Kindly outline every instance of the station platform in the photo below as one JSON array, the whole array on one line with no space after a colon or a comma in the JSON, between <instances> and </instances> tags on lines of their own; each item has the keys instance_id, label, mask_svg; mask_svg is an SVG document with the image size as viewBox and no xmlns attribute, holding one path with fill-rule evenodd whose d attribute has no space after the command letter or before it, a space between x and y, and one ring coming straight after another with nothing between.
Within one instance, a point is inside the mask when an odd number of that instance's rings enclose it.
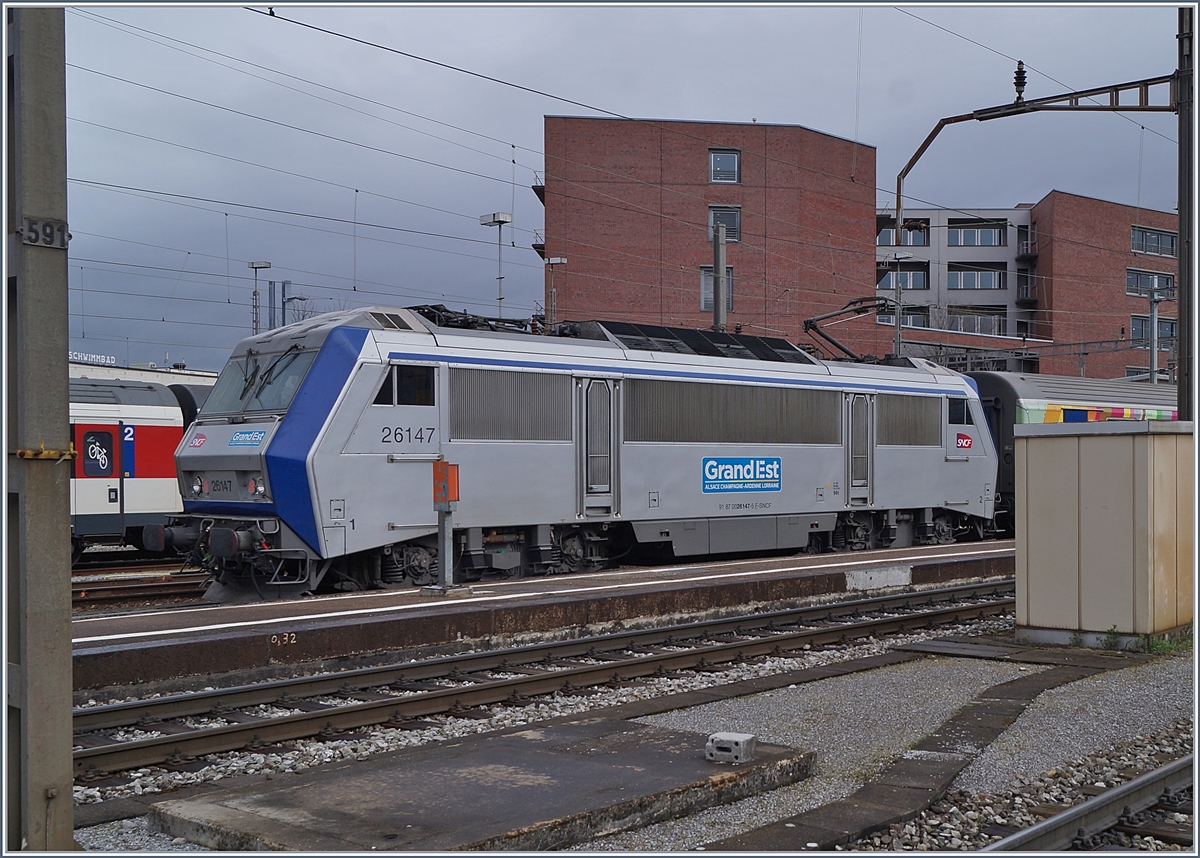
<instances>
[{"instance_id":1,"label":"station platform","mask_svg":"<svg viewBox=\"0 0 1200 858\"><path fill-rule=\"evenodd\" d=\"M734 767L705 761L705 737L603 718L588 718L420 748L391 759L341 764L312 776L300 775L200 798L160 802L152 807L152 824L197 843L221 850L348 851L396 849L424 852L491 849L545 850L562 848L603 833L648 824L792 783L808 774L812 755L773 745L760 746L755 761Z\"/></svg>"},{"instance_id":2,"label":"station platform","mask_svg":"<svg viewBox=\"0 0 1200 858\"><path fill-rule=\"evenodd\" d=\"M364 666L384 657L426 658L473 648L514 646L553 634L592 634L755 610L781 609L859 595L1014 575L1014 542L1003 541L829 554L686 563L664 567L626 568L594 573L477 583L433 597L415 588L246 604L179 608L116 616L75 617L72 622L74 685L79 699L98 689L140 694L167 680L178 689L180 677L194 677L198 686L256 680L289 673L299 666L313 670Z\"/></svg>"}]
</instances>

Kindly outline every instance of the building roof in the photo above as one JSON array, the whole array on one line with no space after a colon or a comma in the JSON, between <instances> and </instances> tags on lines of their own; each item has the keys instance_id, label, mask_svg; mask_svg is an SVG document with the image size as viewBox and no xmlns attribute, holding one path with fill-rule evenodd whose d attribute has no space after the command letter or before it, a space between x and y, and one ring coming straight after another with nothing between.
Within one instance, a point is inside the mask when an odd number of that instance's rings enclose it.
<instances>
[{"instance_id":1,"label":"building roof","mask_svg":"<svg viewBox=\"0 0 1200 858\"><path fill-rule=\"evenodd\" d=\"M748 128L763 127L790 128L803 130L862 146L866 148L877 149L875 145L853 140L798 124L762 122L745 122L714 120L688 120L634 117L610 117L606 116L596 117L568 115L545 114L543 119L566 119L596 121L619 121L670 125L671 124L714 125L737 126Z\"/></svg>"}]
</instances>

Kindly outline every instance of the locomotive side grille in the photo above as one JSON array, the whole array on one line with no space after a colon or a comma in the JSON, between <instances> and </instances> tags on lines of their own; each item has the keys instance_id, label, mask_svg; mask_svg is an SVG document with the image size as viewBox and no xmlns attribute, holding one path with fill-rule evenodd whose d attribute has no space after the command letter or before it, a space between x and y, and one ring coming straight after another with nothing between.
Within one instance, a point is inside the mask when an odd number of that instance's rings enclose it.
<instances>
[{"instance_id":1,"label":"locomotive side grille","mask_svg":"<svg viewBox=\"0 0 1200 858\"><path fill-rule=\"evenodd\" d=\"M742 443L839 444L841 440L841 393L833 391L631 379L626 382L625 439L629 441L712 443Z\"/></svg>"},{"instance_id":2,"label":"locomotive side grille","mask_svg":"<svg viewBox=\"0 0 1200 858\"><path fill-rule=\"evenodd\" d=\"M572 437L572 378L567 375L459 368L450 368L450 436L452 440L517 440L570 441Z\"/></svg>"},{"instance_id":3,"label":"locomotive side grille","mask_svg":"<svg viewBox=\"0 0 1200 858\"><path fill-rule=\"evenodd\" d=\"M884 446L941 446L941 399L936 397L911 396L890 394L878 394L876 400L877 444Z\"/></svg>"}]
</instances>

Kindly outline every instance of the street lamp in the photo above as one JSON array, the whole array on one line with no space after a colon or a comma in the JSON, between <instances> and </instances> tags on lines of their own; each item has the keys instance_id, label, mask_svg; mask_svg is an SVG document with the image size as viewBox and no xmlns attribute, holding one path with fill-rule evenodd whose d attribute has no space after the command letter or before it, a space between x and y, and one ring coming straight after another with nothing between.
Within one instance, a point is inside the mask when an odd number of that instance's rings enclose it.
<instances>
[{"instance_id":1,"label":"street lamp","mask_svg":"<svg viewBox=\"0 0 1200 858\"><path fill-rule=\"evenodd\" d=\"M497 278L498 286L498 296L497 300L498 310L498 318L502 318L502 304L503 298L502 283L503 279L502 264L502 230L503 224L512 222L514 216L510 213L497 212L490 214L480 215L480 225L489 226L496 226L498 230L498 274Z\"/></svg>"},{"instance_id":2,"label":"street lamp","mask_svg":"<svg viewBox=\"0 0 1200 858\"><path fill-rule=\"evenodd\" d=\"M283 326L287 324L286 314L288 302L305 302L309 299L305 296L290 296L282 298L282 320Z\"/></svg>"},{"instance_id":3,"label":"street lamp","mask_svg":"<svg viewBox=\"0 0 1200 858\"><path fill-rule=\"evenodd\" d=\"M900 261L913 258L914 254L910 252L896 252L885 256L885 263L895 262L896 266L895 277L893 282L895 311L895 334L894 351L897 358L901 357L902 339L902 311L903 307L901 295L900 270Z\"/></svg>"},{"instance_id":4,"label":"street lamp","mask_svg":"<svg viewBox=\"0 0 1200 858\"><path fill-rule=\"evenodd\" d=\"M258 273L260 269L270 269L272 264L268 261L252 261L248 263L248 267L254 271L255 284L252 296L252 319L253 333L256 335L260 333L260 302L258 284Z\"/></svg>"},{"instance_id":5,"label":"street lamp","mask_svg":"<svg viewBox=\"0 0 1200 858\"><path fill-rule=\"evenodd\" d=\"M556 321L556 293L554 283L554 271L556 265L566 265L567 259L563 257L552 257L545 260L545 264L549 267L550 273L550 281L547 305L546 332L548 335Z\"/></svg>"}]
</instances>

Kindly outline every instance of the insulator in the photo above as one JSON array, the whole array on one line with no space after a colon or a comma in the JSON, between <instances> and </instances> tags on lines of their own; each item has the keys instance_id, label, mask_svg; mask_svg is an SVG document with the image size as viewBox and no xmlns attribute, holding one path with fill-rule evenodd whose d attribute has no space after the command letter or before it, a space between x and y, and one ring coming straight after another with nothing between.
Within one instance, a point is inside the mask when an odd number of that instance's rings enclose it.
<instances>
[{"instance_id":1,"label":"insulator","mask_svg":"<svg viewBox=\"0 0 1200 858\"><path fill-rule=\"evenodd\" d=\"M1014 77L1014 84L1017 94L1016 102L1023 102L1023 95L1026 84L1026 74L1023 61L1018 60L1017 67Z\"/></svg>"}]
</instances>

